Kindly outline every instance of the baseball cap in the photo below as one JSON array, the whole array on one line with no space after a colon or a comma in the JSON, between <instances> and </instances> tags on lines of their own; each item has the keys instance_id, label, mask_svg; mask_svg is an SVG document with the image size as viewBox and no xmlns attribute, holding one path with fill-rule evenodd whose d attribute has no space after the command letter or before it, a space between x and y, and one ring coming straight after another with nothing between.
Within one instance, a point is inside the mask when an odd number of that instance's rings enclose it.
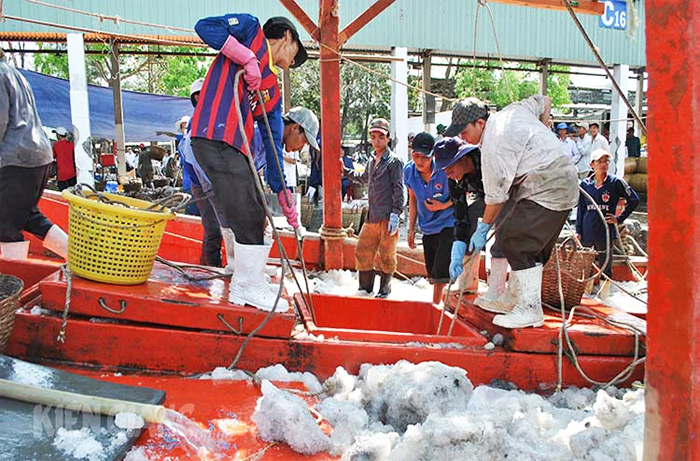
<instances>
[{"instance_id":1,"label":"baseball cap","mask_svg":"<svg viewBox=\"0 0 700 461\"><path fill-rule=\"evenodd\" d=\"M478 148L478 146L469 144L456 137L447 137L438 141L433 148L433 153L435 160L436 171L444 170L446 168L452 165L467 154Z\"/></svg>"},{"instance_id":2,"label":"baseball cap","mask_svg":"<svg viewBox=\"0 0 700 461\"><path fill-rule=\"evenodd\" d=\"M294 24L288 18L281 16L276 17L273 17L267 20L263 27L263 31L266 37L273 31L278 28L290 30L292 37L298 44L298 51L294 59L294 64L289 67L296 68L305 63L308 58L307 52L299 37L298 32Z\"/></svg>"},{"instance_id":3,"label":"baseball cap","mask_svg":"<svg viewBox=\"0 0 700 461\"><path fill-rule=\"evenodd\" d=\"M591 153L591 162L596 161L606 156L608 157L612 157L611 154L603 149L597 149Z\"/></svg>"},{"instance_id":4,"label":"baseball cap","mask_svg":"<svg viewBox=\"0 0 700 461\"><path fill-rule=\"evenodd\" d=\"M190 87L190 96L202 90L204 81L204 78L199 78L192 83Z\"/></svg>"},{"instance_id":5,"label":"baseball cap","mask_svg":"<svg viewBox=\"0 0 700 461\"><path fill-rule=\"evenodd\" d=\"M443 134L447 137L451 137L458 136L468 124L473 122L481 118L485 118L489 112L488 106L478 98L470 97L457 102L453 108L451 123L447 128Z\"/></svg>"},{"instance_id":6,"label":"baseball cap","mask_svg":"<svg viewBox=\"0 0 700 461\"><path fill-rule=\"evenodd\" d=\"M390 134L390 127L389 123L386 119L382 118L376 118L372 120L370 125L369 132L378 131L388 135Z\"/></svg>"},{"instance_id":7,"label":"baseball cap","mask_svg":"<svg viewBox=\"0 0 700 461\"><path fill-rule=\"evenodd\" d=\"M291 109L288 113L283 116L284 118L300 125L304 131L308 142L310 146L317 150L320 150L317 140L317 136L319 131L319 122L315 114L310 110L304 107L299 106Z\"/></svg>"},{"instance_id":8,"label":"baseball cap","mask_svg":"<svg viewBox=\"0 0 700 461\"><path fill-rule=\"evenodd\" d=\"M67 136L68 133L66 128L61 126L59 126L53 130L53 132L61 136Z\"/></svg>"},{"instance_id":9,"label":"baseball cap","mask_svg":"<svg viewBox=\"0 0 700 461\"><path fill-rule=\"evenodd\" d=\"M568 126L565 122L561 122L556 125L556 130L560 130L565 129L563 130L568 130Z\"/></svg>"},{"instance_id":10,"label":"baseball cap","mask_svg":"<svg viewBox=\"0 0 700 461\"><path fill-rule=\"evenodd\" d=\"M422 132L415 135L412 143L412 147L413 151L429 157L432 155L432 150L434 146L435 142L434 137L430 134L426 132Z\"/></svg>"},{"instance_id":11,"label":"baseball cap","mask_svg":"<svg viewBox=\"0 0 700 461\"><path fill-rule=\"evenodd\" d=\"M436 130L438 134L443 134L447 127L443 124L439 124L436 126Z\"/></svg>"}]
</instances>

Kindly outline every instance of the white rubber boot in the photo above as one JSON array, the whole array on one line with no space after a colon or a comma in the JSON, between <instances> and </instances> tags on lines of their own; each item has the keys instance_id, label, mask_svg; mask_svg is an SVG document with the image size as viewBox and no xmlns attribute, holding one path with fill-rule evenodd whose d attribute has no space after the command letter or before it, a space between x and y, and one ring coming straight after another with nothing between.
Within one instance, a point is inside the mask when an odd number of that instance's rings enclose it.
<instances>
[{"instance_id":1,"label":"white rubber boot","mask_svg":"<svg viewBox=\"0 0 700 461\"><path fill-rule=\"evenodd\" d=\"M232 274L234 265L233 265L235 253L234 246L235 248L235 237L233 231L229 228L221 227L221 231L224 243L227 262L224 269L226 273Z\"/></svg>"},{"instance_id":2,"label":"white rubber boot","mask_svg":"<svg viewBox=\"0 0 700 461\"><path fill-rule=\"evenodd\" d=\"M44 248L48 249L65 260L68 260L68 236L59 226L53 225L45 237L43 243Z\"/></svg>"},{"instance_id":3,"label":"white rubber boot","mask_svg":"<svg viewBox=\"0 0 700 461\"><path fill-rule=\"evenodd\" d=\"M514 328L537 327L542 326L544 322L543 312L541 303L542 265L538 265L528 269L516 271L512 271L508 289L514 294L516 301L515 305L512 311L508 314L495 316L493 320L493 324L506 328Z\"/></svg>"},{"instance_id":4,"label":"white rubber boot","mask_svg":"<svg viewBox=\"0 0 700 461\"><path fill-rule=\"evenodd\" d=\"M506 289L506 282L508 267L508 262L506 258L493 258L491 261L491 270L488 276L488 291L474 300L475 305L489 312L500 313L508 313L512 308L514 303L514 299Z\"/></svg>"},{"instance_id":5,"label":"white rubber boot","mask_svg":"<svg viewBox=\"0 0 700 461\"><path fill-rule=\"evenodd\" d=\"M30 241L19 241L17 242L4 242L0 243L0 252L3 259L26 260L28 256Z\"/></svg>"},{"instance_id":6,"label":"white rubber boot","mask_svg":"<svg viewBox=\"0 0 700 461\"><path fill-rule=\"evenodd\" d=\"M244 245L234 242L236 256L234 260L233 273L229 289L229 302L240 305L250 305L265 311L271 311L277 297L265 280L264 268L272 245ZM289 308L288 302L280 297L277 306L276 312L286 312Z\"/></svg>"}]
</instances>

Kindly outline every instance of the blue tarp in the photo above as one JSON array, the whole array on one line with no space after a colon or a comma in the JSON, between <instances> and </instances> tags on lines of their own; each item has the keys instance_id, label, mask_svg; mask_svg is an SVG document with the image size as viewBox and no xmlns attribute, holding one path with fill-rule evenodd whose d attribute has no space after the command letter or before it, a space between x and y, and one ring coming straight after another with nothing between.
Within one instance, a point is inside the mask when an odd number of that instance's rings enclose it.
<instances>
[{"instance_id":1,"label":"blue tarp","mask_svg":"<svg viewBox=\"0 0 700 461\"><path fill-rule=\"evenodd\" d=\"M125 128L125 137L127 142L166 141L173 139L163 135L157 137L156 132L160 131L175 132L175 122L183 115L191 115L193 108L188 98L175 97L128 91L122 91L122 103ZM19 69L29 82L34 92L39 114L43 125L52 128L62 126L71 129L70 90L70 81L26 70ZM91 133L93 138L114 139L115 134L114 129L113 97L111 88L92 85L88 85Z\"/></svg>"}]
</instances>

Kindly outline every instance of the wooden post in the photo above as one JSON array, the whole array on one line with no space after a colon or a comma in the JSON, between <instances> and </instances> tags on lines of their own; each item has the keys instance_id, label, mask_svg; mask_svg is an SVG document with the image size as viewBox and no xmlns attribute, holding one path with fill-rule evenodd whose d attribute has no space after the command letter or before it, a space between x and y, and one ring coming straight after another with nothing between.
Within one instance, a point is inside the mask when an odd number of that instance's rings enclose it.
<instances>
[{"instance_id":1,"label":"wooden post","mask_svg":"<svg viewBox=\"0 0 700 461\"><path fill-rule=\"evenodd\" d=\"M547 96L548 86L548 82L547 82L549 74L549 70L548 66L551 59L543 59L540 63L540 94Z\"/></svg>"},{"instance_id":2,"label":"wooden post","mask_svg":"<svg viewBox=\"0 0 700 461\"><path fill-rule=\"evenodd\" d=\"M128 181L126 169L125 150L125 136L123 120L122 99L121 90L119 52L119 44L112 38L110 41L110 50L111 74L109 83L113 93L114 116L115 132L115 139L118 168L118 180L120 183Z\"/></svg>"},{"instance_id":3,"label":"wooden post","mask_svg":"<svg viewBox=\"0 0 700 461\"><path fill-rule=\"evenodd\" d=\"M284 69L282 73L283 89L282 87L283 93L283 110L285 114L290 110L291 106L291 88L290 73L289 69Z\"/></svg>"}]
</instances>

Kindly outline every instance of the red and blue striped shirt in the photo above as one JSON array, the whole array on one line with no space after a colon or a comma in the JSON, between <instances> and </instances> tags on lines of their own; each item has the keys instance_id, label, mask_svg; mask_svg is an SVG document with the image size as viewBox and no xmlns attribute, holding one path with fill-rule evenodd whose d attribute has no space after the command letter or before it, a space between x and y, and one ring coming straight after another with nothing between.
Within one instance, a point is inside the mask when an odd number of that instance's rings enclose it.
<instances>
[{"instance_id":1,"label":"red and blue striped shirt","mask_svg":"<svg viewBox=\"0 0 700 461\"><path fill-rule=\"evenodd\" d=\"M230 35L254 52L259 62L261 73L261 92L264 102L264 108L259 105L256 93L248 91L244 78L239 78L238 89L239 100L235 100L234 87L235 74L243 68L219 52L209 69L191 122L192 137L198 137L226 143L247 155L243 136L252 143L254 128L254 120L263 123L263 109L267 114L273 139L269 138L266 128L262 125L260 130L268 164L274 165L272 142L275 145L280 164L282 164L282 144L283 126L280 88L266 38L257 18L247 14L230 14L222 16L200 19L194 29L206 44L215 49L220 50ZM269 168L268 181L273 191L278 192L285 187L285 180L275 168ZM235 104L239 104L245 129L242 133L240 129Z\"/></svg>"}]
</instances>

